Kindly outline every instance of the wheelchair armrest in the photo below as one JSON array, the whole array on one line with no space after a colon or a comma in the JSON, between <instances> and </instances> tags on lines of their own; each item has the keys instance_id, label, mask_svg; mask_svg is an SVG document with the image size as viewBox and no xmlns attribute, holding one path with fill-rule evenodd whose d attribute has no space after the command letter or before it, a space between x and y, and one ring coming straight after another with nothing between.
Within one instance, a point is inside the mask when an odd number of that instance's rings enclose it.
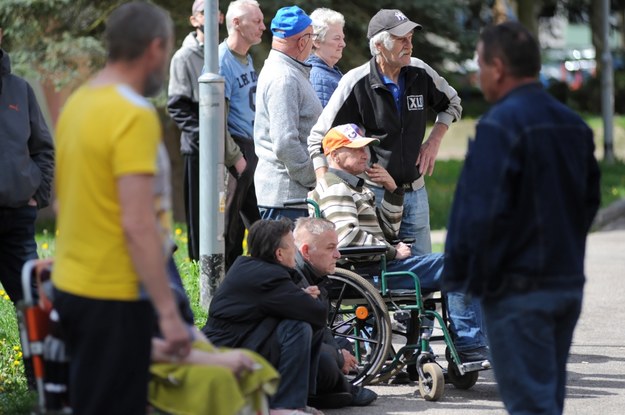
<instances>
[{"instance_id":1,"label":"wheelchair armrest","mask_svg":"<svg viewBox=\"0 0 625 415\"><path fill-rule=\"evenodd\" d=\"M305 198L301 198L297 199L290 199L283 202L283 206L286 207L293 206L302 205L307 203L307 199Z\"/></svg>"},{"instance_id":2,"label":"wheelchair armrest","mask_svg":"<svg viewBox=\"0 0 625 415\"><path fill-rule=\"evenodd\" d=\"M372 245L368 246L344 247L338 249L342 257L355 257L368 256L380 254L385 254L387 250L387 246L383 245Z\"/></svg>"},{"instance_id":3,"label":"wheelchair armrest","mask_svg":"<svg viewBox=\"0 0 625 415\"><path fill-rule=\"evenodd\" d=\"M403 239L392 239L394 240L390 241L391 245L396 245L400 242L402 242L406 244L410 244L414 243L416 239L414 238L405 238Z\"/></svg>"}]
</instances>

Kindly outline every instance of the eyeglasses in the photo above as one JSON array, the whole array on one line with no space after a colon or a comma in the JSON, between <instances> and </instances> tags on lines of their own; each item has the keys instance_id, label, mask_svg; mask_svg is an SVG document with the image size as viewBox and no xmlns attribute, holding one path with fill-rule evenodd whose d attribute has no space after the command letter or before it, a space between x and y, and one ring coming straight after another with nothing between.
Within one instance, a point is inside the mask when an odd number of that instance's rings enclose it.
<instances>
[{"instance_id":1,"label":"eyeglasses","mask_svg":"<svg viewBox=\"0 0 625 415\"><path fill-rule=\"evenodd\" d=\"M316 40L318 38L318 34L317 34L310 32L312 33L307 33L301 36L300 39L307 37L308 37L313 40Z\"/></svg>"}]
</instances>

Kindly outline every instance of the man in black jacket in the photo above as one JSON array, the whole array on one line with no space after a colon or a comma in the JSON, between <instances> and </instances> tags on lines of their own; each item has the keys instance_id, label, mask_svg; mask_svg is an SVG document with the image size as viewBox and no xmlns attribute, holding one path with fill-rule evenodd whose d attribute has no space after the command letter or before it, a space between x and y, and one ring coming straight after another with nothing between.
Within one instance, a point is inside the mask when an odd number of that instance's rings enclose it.
<instances>
[{"instance_id":1,"label":"man in black jacket","mask_svg":"<svg viewBox=\"0 0 625 415\"><path fill-rule=\"evenodd\" d=\"M216 346L247 348L258 352L273 364L281 375L280 385L270 404L273 414L289 414L296 410L317 414L321 412L306 406L308 395L316 393L316 380L320 349L326 321L327 311L323 303L317 300L320 291L315 285L304 289L294 283L296 249L292 232L290 220L259 220L250 228L248 238L249 257L241 256L235 261L215 294L209 309L209 318L203 331Z\"/></svg>"},{"instance_id":2,"label":"man in black jacket","mask_svg":"<svg viewBox=\"0 0 625 415\"><path fill-rule=\"evenodd\" d=\"M421 25L411 21L399 10L381 9L371 20L368 27L369 46L373 56L370 61L348 72L341 81L308 137L308 146L318 180L322 178L327 170L327 163L322 146L322 140L328 131L337 125L354 123L361 127L364 136L380 139L380 145L371 148L371 162L379 164L388 171L398 186L405 190L403 217L399 234L400 239L413 239L412 255L422 255L431 253L429 206L423 175L432 174L441 141L451 123L460 119L462 110L457 92L427 64L418 58L411 57L413 31L421 29ZM428 138L424 141L429 109L436 114L436 119ZM383 200L384 189L369 180L368 184L374 192L378 203Z\"/></svg>"}]
</instances>

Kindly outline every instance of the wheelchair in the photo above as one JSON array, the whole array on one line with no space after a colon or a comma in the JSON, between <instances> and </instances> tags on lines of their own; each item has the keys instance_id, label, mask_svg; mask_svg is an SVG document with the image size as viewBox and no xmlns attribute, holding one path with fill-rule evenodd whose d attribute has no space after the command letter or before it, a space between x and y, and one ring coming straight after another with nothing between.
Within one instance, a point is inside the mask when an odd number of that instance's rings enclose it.
<instances>
[{"instance_id":1,"label":"wheelchair","mask_svg":"<svg viewBox=\"0 0 625 415\"><path fill-rule=\"evenodd\" d=\"M490 362L484 361L463 363L454 345L452 333L450 332L444 296L430 293L424 299L418 276L410 271L386 272L386 246L340 247L342 263L338 263L334 274L328 276L329 281L325 287L329 294L330 305L328 326L337 339L346 339L352 346L359 367L347 376L352 384L363 385L386 382L401 371L406 366L414 366L418 375L419 394L426 400L435 401L442 397L446 379L458 389L470 389L477 381L479 371L490 369ZM389 290L389 281L393 278L408 277L414 281L414 290ZM443 370L430 346L431 341L444 341L447 373ZM318 204L312 199L287 200L285 206L300 205L306 203L312 206L315 217L322 217ZM393 345L393 336L404 336L407 343L396 351ZM392 327L391 312L398 325L405 328ZM374 257L377 261L372 272L366 272L372 266ZM364 257L366 262L365 273L360 266Z\"/></svg>"},{"instance_id":2,"label":"wheelchair","mask_svg":"<svg viewBox=\"0 0 625 415\"><path fill-rule=\"evenodd\" d=\"M53 259L34 259L26 262L22 269L22 282L24 297L17 307L18 324L24 361L30 360L33 368L37 396L36 413L43 414L71 414L68 391L69 360L58 324L58 317L52 306L52 283L50 279Z\"/></svg>"}]
</instances>

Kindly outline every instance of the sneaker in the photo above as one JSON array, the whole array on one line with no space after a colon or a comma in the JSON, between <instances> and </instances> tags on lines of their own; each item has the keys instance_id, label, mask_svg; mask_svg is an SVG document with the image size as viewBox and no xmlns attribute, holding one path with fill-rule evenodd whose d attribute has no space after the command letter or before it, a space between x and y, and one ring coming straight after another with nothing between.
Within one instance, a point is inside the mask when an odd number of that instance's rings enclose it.
<instances>
[{"instance_id":1,"label":"sneaker","mask_svg":"<svg viewBox=\"0 0 625 415\"><path fill-rule=\"evenodd\" d=\"M488 347L484 346L464 351L458 351L459 356L462 362L466 363L469 362L473 362L486 361L490 359L490 352Z\"/></svg>"},{"instance_id":2,"label":"sneaker","mask_svg":"<svg viewBox=\"0 0 625 415\"><path fill-rule=\"evenodd\" d=\"M353 397L351 393L347 392L338 392L334 393L328 393L317 395L311 395L308 397L307 404L312 407L324 409L333 409L342 408L351 404Z\"/></svg>"},{"instance_id":3,"label":"sneaker","mask_svg":"<svg viewBox=\"0 0 625 415\"><path fill-rule=\"evenodd\" d=\"M359 386L352 386L352 395L353 397L350 406L366 406L370 404L377 399L378 395L373 391L369 389Z\"/></svg>"}]
</instances>

